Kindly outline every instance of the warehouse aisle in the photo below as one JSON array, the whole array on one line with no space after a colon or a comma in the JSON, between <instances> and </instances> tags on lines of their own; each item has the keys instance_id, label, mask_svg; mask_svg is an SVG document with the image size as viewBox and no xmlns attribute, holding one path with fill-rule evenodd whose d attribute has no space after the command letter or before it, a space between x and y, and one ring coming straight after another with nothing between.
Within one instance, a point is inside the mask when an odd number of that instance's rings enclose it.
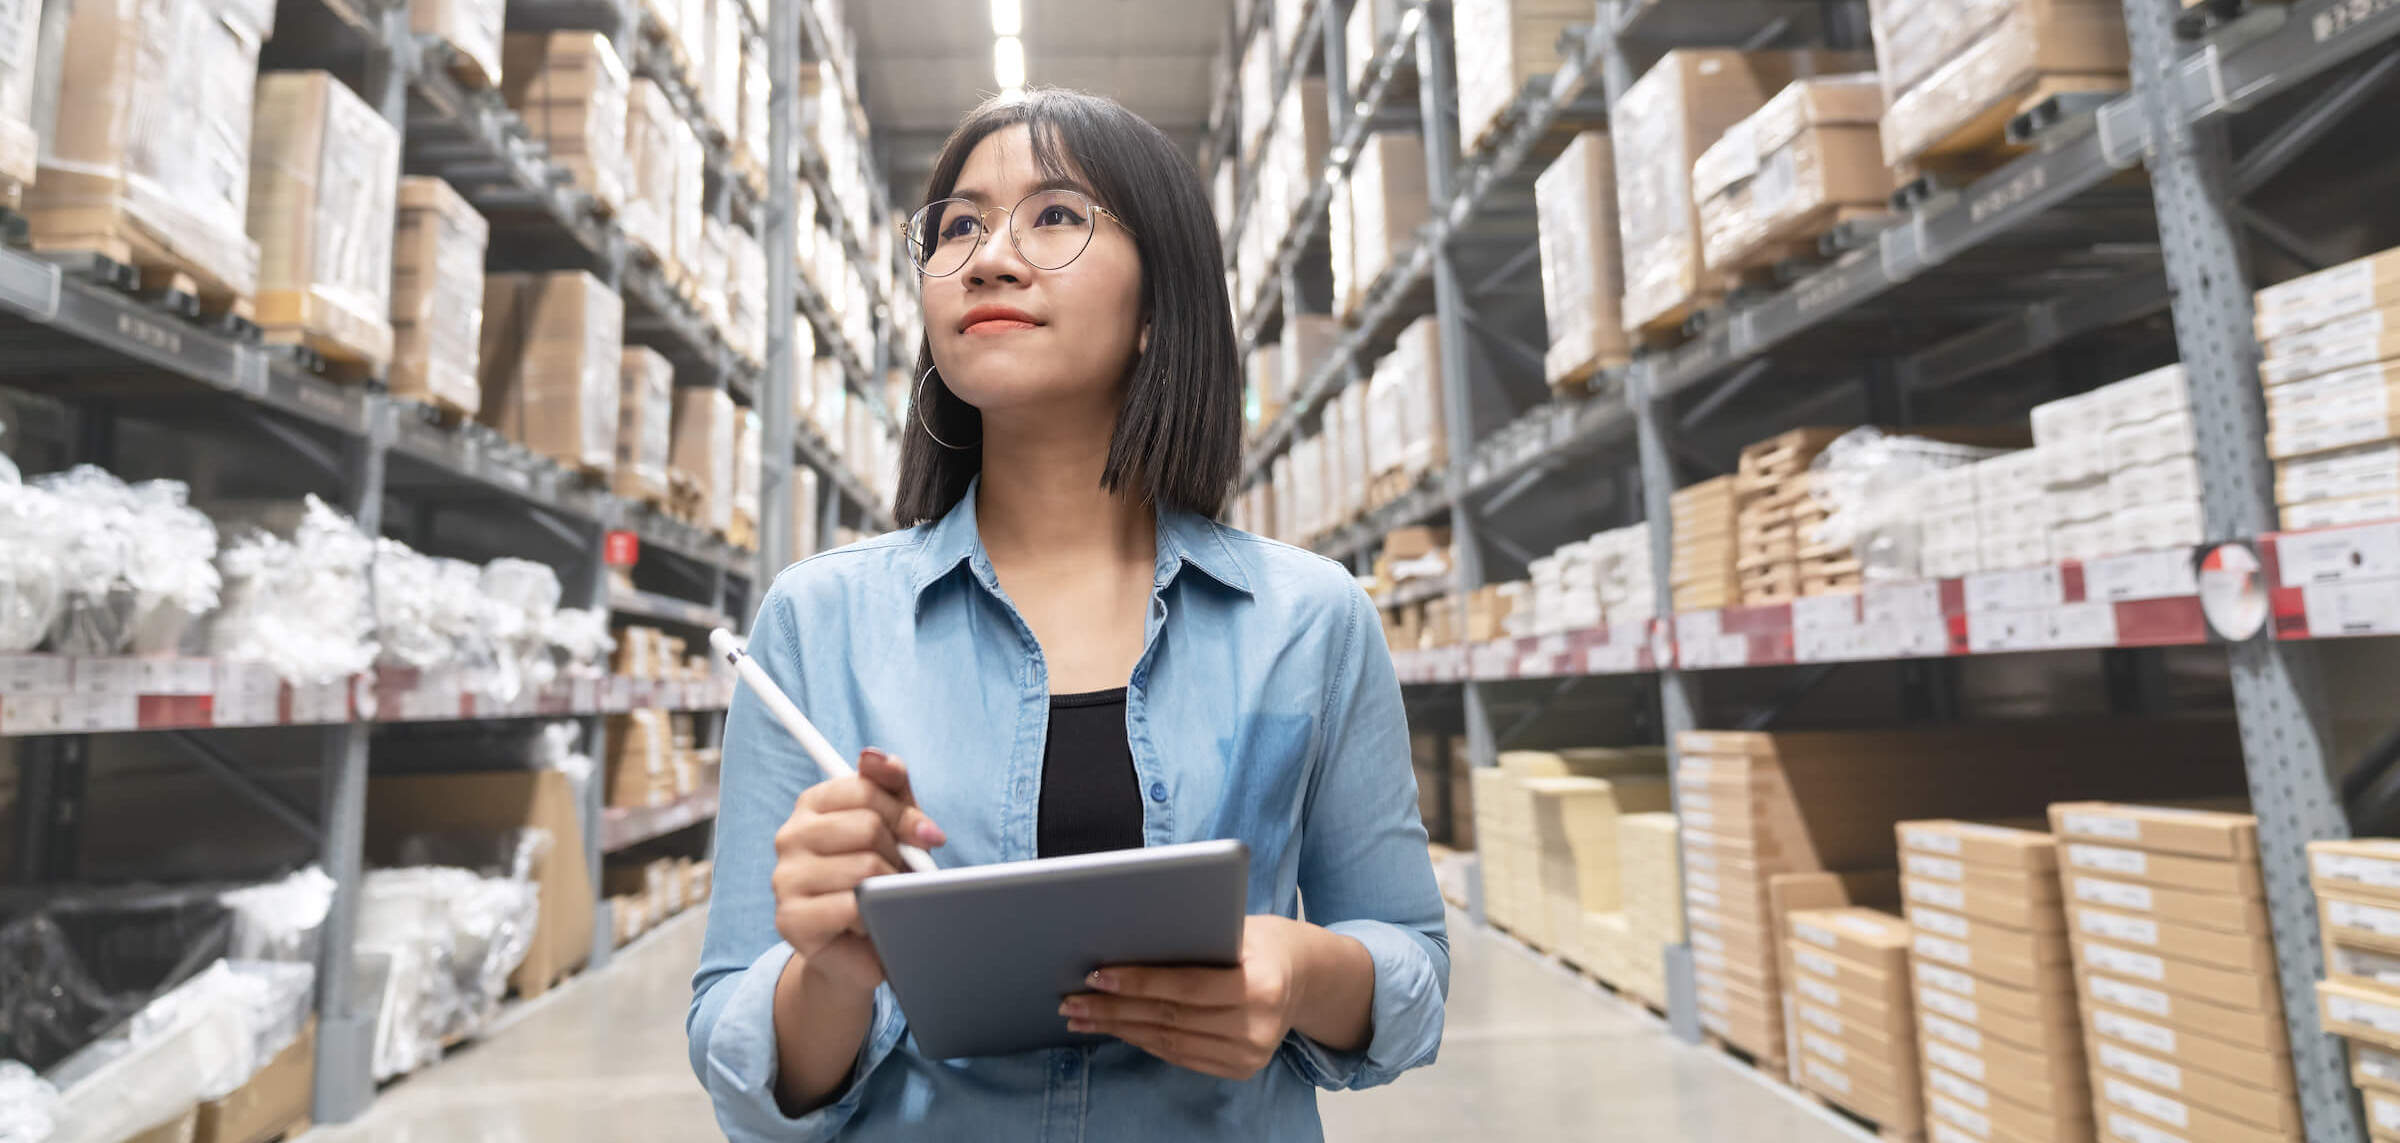
<instances>
[{"instance_id":1,"label":"warehouse aisle","mask_svg":"<svg viewBox=\"0 0 2400 1143\"><path fill-rule=\"evenodd\" d=\"M1335 1140L1593 1139L1638 1143L1749 1138L1811 1143L1850 1139L1811 1110L1736 1073L1732 1064L1708 1051L1676 1045L1658 1023L1453 913L1454 975L1447 1037L1439 1064L1391 1087L1321 1099L1328 1137ZM306 1143L634 1143L715 1137L709 1110L685 1063L682 1020L705 914L695 909L645 938L601 974L572 980L553 998L513 1014L479 1043L387 1089L360 1121L308 1134Z\"/></svg>"}]
</instances>

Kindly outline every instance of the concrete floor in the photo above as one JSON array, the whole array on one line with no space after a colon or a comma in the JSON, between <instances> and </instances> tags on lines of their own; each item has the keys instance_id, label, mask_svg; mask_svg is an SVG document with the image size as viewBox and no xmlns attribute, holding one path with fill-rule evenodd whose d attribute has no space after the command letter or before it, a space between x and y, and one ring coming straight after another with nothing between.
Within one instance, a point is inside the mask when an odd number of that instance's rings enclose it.
<instances>
[{"instance_id":1,"label":"concrete floor","mask_svg":"<svg viewBox=\"0 0 2400 1143\"><path fill-rule=\"evenodd\" d=\"M1379 1090L1323 1096L1319 1103L1330 1140L1597 1139L1635 1143L1748 1139L1824 1143L1859 1139L1818 1110L1753 1080L1716 1053L1675 1043L1658 1021L1454 913L1451 918L1454 964L1445 1043L1438 1063ZM514 1009L489 1034L429 1069L390 1085L361 1120L305 1135L306 1143L624 1143L714 1138L714 1118L686 1063L682 1023L703 920L696 910L644 938L601 972L574 979L540 1001Z\"/></svg>"}]
</instances>

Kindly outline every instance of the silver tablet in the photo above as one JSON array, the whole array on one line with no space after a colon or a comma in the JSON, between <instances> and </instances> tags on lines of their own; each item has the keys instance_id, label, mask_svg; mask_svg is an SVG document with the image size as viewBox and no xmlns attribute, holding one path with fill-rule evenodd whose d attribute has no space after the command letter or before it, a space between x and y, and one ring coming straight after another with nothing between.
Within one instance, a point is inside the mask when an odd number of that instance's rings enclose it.
<instances>
[{"instance_id":1,"label":"silver tablet","mask_svg":"<svg viewBox=\"0 0 2400 1143\"><path fill-rule=\"evenodd\" d=\"M1057 1009L1064 996L1089 990L1084 977L1103 965L1197 965L1229 967L1238 963L1246 902L1248 849L1241 841L1224 840L870 878L856 889L862 918L920 1050L931 1059L977 1056L1104 1042L1105 1037L1069 1032Z\"/></svg>"}]
</instances>

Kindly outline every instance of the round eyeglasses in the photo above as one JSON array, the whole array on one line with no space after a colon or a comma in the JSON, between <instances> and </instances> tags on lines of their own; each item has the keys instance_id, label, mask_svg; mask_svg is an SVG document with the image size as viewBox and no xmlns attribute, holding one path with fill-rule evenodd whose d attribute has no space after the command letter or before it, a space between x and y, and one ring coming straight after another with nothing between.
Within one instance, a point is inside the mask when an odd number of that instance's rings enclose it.
<instances>
[{"instance_id":1,"label":"round eyeglasses","mask_svg":"<svg viewBox=\"0 0 2400 1143\"><path fill-rule=\"evenodd\" d=\"M1051 189L1031 193L1004 214L1012 246L1027 263L1043 270L1058 270L1073 262L1089 245L1099 216L1105 215L1124 227L1123 219L1080 192L1069 189ZM944 278L964 268L991 230L988 210L965 198L944 198L917 209L903 230L921 275Z\"/></svg>"}]
</instances>

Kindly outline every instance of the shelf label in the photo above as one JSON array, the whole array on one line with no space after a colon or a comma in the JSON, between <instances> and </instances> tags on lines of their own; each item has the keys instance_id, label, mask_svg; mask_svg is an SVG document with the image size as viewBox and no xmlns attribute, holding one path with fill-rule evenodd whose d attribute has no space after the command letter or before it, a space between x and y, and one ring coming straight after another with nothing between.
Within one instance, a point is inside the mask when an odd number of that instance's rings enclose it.
<instances>
[{"instance_id":1,"label":"shelf label","mask_svg":"<svg viewBox=\"0 0 2400 1143\"><path fill-rule=\"evenodd\" d=\"M1638 671L1642 644L1639 640L1612 641L1593 645L1586 649L1584 666L1586 671L1593 674L1626 674Z\"/></svg>"},{"instance_id":2,"label":"shelf label","mask_svg":"<svg viewBox=\"0 0 2400 1143\"><path fill-rule=\"evenodd\" d=\"M66 696L60 700L61 730L69 732L108 732L134 730L139 728L139 695L131 691L90 693Z\"/></svg>"},{"instance_id":3,"label":"shelf label","mask_svg":"<svg viewBox=\"0 0 2400 1143\"><path fill-rule=\"evenodd\" d=\"M2114 604L2106 601L2086 601L2063 604L2044 613L2047 621L2045 630L2046 646L2053 648L2108 647L2116 645L2119 640Z\"/></svg>"},{"instance_id":4,"label":"shelf label","mask_svg":"<svg viewBox=\"0 0 2400 1143\"><path fill-rule=\"evenodd\" d=\"M269 725L279 721L280 682L269 668L257 663L224 663L219 671L211 707L213 726Z\"/></svg>"},{"instance_id":5,"label":"shelf label","mask_svg":"<svg viewBox=\"0 0 2400 1143\"><path fill-rule=\"evenodd\" d=\"M0 735L17 736L56 733L63 729L63 714L61 707L67 696L52 694L19 694L0 697Z\"/></svg>"},{"instance_id":6,"label":"shelf label","mask_svg":"<svg viewBox=\"0 0 2400 1143\"><path fill-rule=\"evenodd\" d=\"M1964 578L1963 587L1966 610L1971 614L1981 612L2020 611L2052 606L2065 602L2062 577L2056 565L2003 571L1974 573Z\"/></svg>"},{"instance_id":7,"label":"shelf label","mask_svg":"<svg viewBox=\"0 0 2400 1143\"><path fill-rule=\"evenodd\" d=\"M2127 601L2191 596L2198 593L2197 574L2189 551L2170 550L2104 557L2084 562L2084 584L2087 598L2096 600Z\"/></svg>"},{"instance_id":8,"label":"shelf label","mask_svg":"<svg viewBox=\"0 0 2400 1143\"><path fill-rule=\"evenodd\" d=\"M73 692L79 695L94 695L116 693L139 694L147 677L147 667L142 659L109 657L105 658L81 658L74 660L73 675L74 679Z\"/></svg>"},{"instance_id":9,"label":"shelf label","mask_svg":"<svg viewBox=\"0 0 2400 1143\"><path fill-rule=\"evenodd\" d=\"M2400 581L2309 583L2301 590L2310 637L2318 638L2383 634L2400 632Z\"/></svg>"},{"instance_id":10,"label":"shelf label","mask_svg":"<svg viewBox=\"0 0 2400 1143\"><path fill-rule=\"evenodd\" d=\"M2315 583L2346 582L2400 578L2400 524L2382 523L2304 533L2288 533L2276 537L2276 548L2282 587L2297 587Z\"/></svg>"},{"instance_id":11,"label":"shelf label","mask_svg":"<svg viewBox=\"0 0 2400 1143\"><path fill-rule=\"evenodd\" d=\"M71 690L71 660L58 655L0 655L0 695L57 694Z\"/></svg>"}]
</instances>

